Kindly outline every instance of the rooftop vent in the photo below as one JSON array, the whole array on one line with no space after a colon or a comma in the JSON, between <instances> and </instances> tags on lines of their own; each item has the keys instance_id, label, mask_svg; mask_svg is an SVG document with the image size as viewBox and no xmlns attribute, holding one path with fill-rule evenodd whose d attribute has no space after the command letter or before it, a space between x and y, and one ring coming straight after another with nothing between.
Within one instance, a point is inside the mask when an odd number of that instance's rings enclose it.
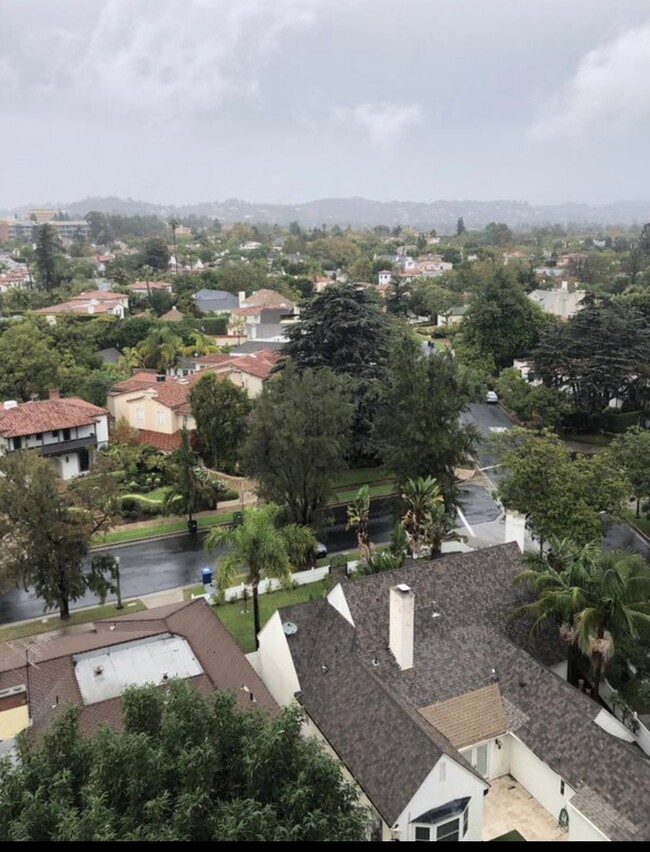
<instances>
[{"instance_id":1,"label":"rooftop vent","mask_svg":"<svg viewBox=\"0 0 650 852\"><path fill-rule=\"evenodd\" d=\"M409 585L405 583L401 583L396 586L396 588L401 592L409 592L411 589Z\"/></svg>"},{"instance_id":2,"label":"rooftop vent","mask_svg":"<svg viewBox=\"0 0 650 852\"><path fill-rule=\"evenodd\" d=\"M18 402L15 400L8 400L3 403L3 407L6 411L7 410L13 409L18 407Z\"/></svg>"},{"instance_id":3,"label":"rooftop vent","mask_svg":"<svg viewBox=\"0 0 650 852\"><path fill-rule=\"evenodd\" d=\"M101 665L99 665L94 668L94 674L97 676L102 674L105 668Z\"/></svg>"},{"instance_id":4,"label":"rooftop vent","mask_svg":"<svg viewBox=\"0 0 650 852\"><path fill-rule=\"evenodd\" d=\"M296 633L298 628L296 624L290 621L283 622L283 630L286 635L292 635Z\"/></svg>"}]
</instances>

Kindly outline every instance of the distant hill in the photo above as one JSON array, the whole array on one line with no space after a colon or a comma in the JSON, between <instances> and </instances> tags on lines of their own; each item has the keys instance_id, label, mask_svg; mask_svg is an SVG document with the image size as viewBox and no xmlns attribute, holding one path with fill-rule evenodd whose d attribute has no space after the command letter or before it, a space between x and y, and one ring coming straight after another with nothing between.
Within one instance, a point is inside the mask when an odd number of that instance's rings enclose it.
<instances>
[{"instance_id":1,"label":"distant hill","mask_svg":"<svg viewBox=\"0 0 650 852\"><path fill-rule=\"evenodd\" d=\"M84 217L90 210L127 215L189 216L193 215L217 218L222 222L276 223L285 226L294 221L305 227L328 225L361 227L409 225L449 232L455 229L458 217L462 216L467 228L481 228L490 222L504 222L514 228L535 225L555 224L570 225L634 225L650 221L650 201L620 201L598 206L568 202L554 205L534 206L526 202L509 200L482 201L460 200L425 202L394 201L382 202L358 197L321 199L294 205L254 203L236 199L187 205L162 205L114 197L93 197L67 204L36 204L10 212L19 214L33 207L53 207L67 211L73 217Z\"/></svg>"}]
</instances>

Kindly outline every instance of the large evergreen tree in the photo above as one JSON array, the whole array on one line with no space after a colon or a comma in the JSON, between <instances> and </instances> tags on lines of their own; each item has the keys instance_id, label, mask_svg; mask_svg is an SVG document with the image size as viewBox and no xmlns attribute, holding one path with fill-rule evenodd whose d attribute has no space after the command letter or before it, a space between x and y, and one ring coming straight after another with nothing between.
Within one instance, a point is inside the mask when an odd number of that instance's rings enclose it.
<instances>
[{"instance_id":1,"label":"large evergreen tree","mask_svg":"<svg viewBox=\"0 0 650 852\"><path fill-rule=\"evenodd\" d=\"M473 389L463 371L449 351L434 351L428 356L423 354L420 344L410 336L399 336L393 350L385 395L375 427L375 437L387 464L396 474L400 481L431 476L436 478L444 494L448 507L456 501L455 468L466 464L477 436L472 427L461 424L460 417L472 396Z\"/></svg>"},{"instance_id":2,"label":"large evergreen tree","mask_svg":"<svg viewBox=\"0 0 650 852\"><path fill-rule=\"evenodd\" d=\"M549 322L539 307L528 298L523 288L510 273L501 267L498 267L481 282L462 321L461 330L464 343L472 347L485 357L491 356L499 368L512 366L513 358L526 353L537 343L541 328Z\"/></svg>"},{"instance_id":3,"label":"large evergreen tree","mask_svg":"<svg viewBox=\"0 0 650 852\"><path fill-rule=\"evenodd\" d=\"M47 223L37 227L36 238L35 260L39 283L43 289L50 291L58 287L63 279L63 250L56 231L52 225Z\"/></svg>"},{"instance_id":4,"label":"large evergreen tree","mask_svg":"<svg viewBox=\"0 0 650 852\"><path fill-rule=\"evenodd\" d=\"M190 392L190 402L195 422L201 453L207 465L228 473L236 473L239 465L240 452L248 433L248 417L252 408L252 404L244 389L236 387L227 379L219 378L212 372L206 372L193 386Z\"/></svg>"},{"instance_id":5,"label":"large evergreen tree","mask_svg":"<svg viewBox=\"0 0 650 852\"><path fill-rule=\"evenodd\" d=\"M257 479L259 495L284 507L290 521L308 525L317 523L325 505L329 487L338 473L345 468L345 457L350 438L350 428L354 409L347 380L327 368L297 370L293 362L288 362L280 375L273 377L265 385L250 419L250 434L243 450L243 465L246 472Z\"/></svg>"},{"instance_id":6,"label":"large evergreen tree","mask_svg":"<svg viewBox=\"0 0 650 852\"><path fill-rule=\"evenodd\" d=\"M339 283L333 283L309 302L302 311L300 320L289 327L287 334L289 339L282 354L291 359L299 370L326 367L349 380L355 404L355 413L348 455L350 462L354 464L372 461L377 457L371 438L372 426L380 400L385 379L389 347L390 322L382 311L377 298L366 289Z\"/></svg>"},{"instance_id":7,"label":"large evergreen tree","mask_svg":"<svg viewBox=\"0 0 650 852\"><path fill-rule=\"evenodd\" d=\"M0 841L77 841L195 842L264 841L304 842L365 840L369 812L360 804L357 790L344 777L340 765L315 738L302 736L303 711L295 705L272 717L260 709L241 711L230 693L218 691L206 697L184 680L172 680L167 687L129 687L121 697L124 731L104 727L92 736L82 735L78 707L66 704L38 743L29 742L27 734L20 734L16 761L0 757Z\"/></svg>"}]
</instances>

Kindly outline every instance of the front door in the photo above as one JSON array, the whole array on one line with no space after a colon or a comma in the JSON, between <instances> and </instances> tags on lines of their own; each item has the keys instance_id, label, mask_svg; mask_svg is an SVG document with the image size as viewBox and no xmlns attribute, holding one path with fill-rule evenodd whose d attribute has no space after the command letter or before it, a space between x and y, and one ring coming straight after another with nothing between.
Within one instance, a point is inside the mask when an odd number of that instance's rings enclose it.
<instances>
[{"instance_id":1,"label":"front door","mask_svg":"<svg viewBox=\"0 0 650 852\"><path fill-rule=\"evenodd\" d=\"M463 755L477 771L481 775L486 778L488 777L488 743L483 743L483 744L461 751Z\"/></svg>"}]
</instances>

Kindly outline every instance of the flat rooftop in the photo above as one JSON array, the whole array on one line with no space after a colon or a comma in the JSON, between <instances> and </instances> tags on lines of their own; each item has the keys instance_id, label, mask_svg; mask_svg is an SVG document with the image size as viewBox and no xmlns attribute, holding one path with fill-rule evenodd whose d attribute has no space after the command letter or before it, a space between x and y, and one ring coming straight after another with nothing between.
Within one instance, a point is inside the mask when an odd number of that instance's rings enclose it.
<instances>
[{"instance_id":1,"label":"flat rooftop","mask_svg":"<svg viewBox=\"0 0 650 852\"><path fill-rule=\"evenodd\" d=\"M73 655L75 675L84 705L88 705L118 697L129 686L151 684L158 685L172 678L189 678L203 673L203 669L186 638L167 632L150 637L126 642Z\"/></svg>"}]
</instances>

